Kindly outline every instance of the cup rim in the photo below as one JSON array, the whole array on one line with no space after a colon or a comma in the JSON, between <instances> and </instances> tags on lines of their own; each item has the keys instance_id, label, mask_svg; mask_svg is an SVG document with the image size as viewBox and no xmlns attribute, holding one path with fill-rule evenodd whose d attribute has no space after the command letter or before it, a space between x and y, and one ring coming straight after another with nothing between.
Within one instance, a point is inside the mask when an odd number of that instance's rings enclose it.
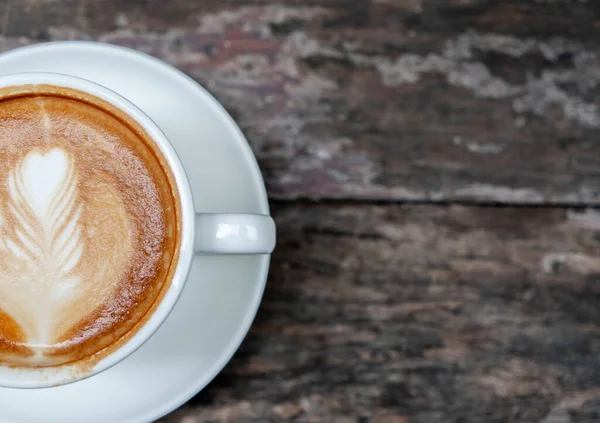
<instances>
[{"instance_id":1,"label":"cup rim","mask_svg":"<svg viewBox=\"0 0 600 423\"><path fill-rule=\"evenodd\" d=\"M104 351L104 349L90 356L72 363L49 367L12 367L0 364L0 387L28 389L53 387L69 384L89 378L114 366L138 350L162 325L173 309L182 292L191 267L194 254L195 212L191 187L183 165L173 146L157 124L136 105L113 90L87 79L59 73L47 72L24 72L0 76L0 88L44 84L73 89L87 93L109 103L129 116L141 126L155 143L166 160L173 174L178 191L181 208L181 242L177 266L168 289L154 310L152 316L139 328L135 334L122 345L99 360L88 369L82 370L78 364Z\"/></svg>"}]
</instances>

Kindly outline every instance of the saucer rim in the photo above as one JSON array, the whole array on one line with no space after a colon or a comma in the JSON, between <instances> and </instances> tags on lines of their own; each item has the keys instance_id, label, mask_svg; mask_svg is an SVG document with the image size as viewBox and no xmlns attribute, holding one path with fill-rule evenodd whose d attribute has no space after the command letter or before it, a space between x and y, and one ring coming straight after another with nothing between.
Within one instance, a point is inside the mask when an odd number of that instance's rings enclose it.
<instances>
[{"instance_id":1,"label":"saucer rim","mask_svg":"<svg viewBox=\"0 0 600 423\"><path fill-rule=\"evenodd\" d=\"M219 101L205 88L196 81L175 67L159 59L142 52L125 47L106 43L90 41L54 41L23 46L0 54L0 61L13 56L34 55L41 50L58 50L72 48L80 48L94 50L104 54L116 54L129 57L141 63L146 67L150 66L167 77L177 80L199 96L201 100L210 106L225 123L228 131L233 137L237 146L241 151L253 177L253 183L262 214L270 215L270 211L264 179L255 156L245 136L233 118ZM259 268L257 278L254 282L254 296L248 299L248 306L246 314L231 337L219 360L215 360L202 374L195 378L196 382L183 391L179 391L171 400L162 402L152 411L132 416L124 416L123 423L140 423L151 422L161 418L183 405L205 388L224 368L238 350L249 331L257 313L263 297L267 281L271 255L257 255ZM44 71L36 68L30 71ZM190 177L190 185L195 185ZM124 361L131 360L128 356ZM177 148L174 144L174 148L177 153Z\"/></svg>"}]
</instances>

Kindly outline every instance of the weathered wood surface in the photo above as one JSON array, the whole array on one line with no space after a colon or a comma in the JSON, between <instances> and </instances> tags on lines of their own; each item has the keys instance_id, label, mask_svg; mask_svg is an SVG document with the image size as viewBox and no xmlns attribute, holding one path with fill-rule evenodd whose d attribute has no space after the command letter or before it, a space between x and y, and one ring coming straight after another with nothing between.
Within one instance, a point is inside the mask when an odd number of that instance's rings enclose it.
<instances>
[{"instance_id":1,"label":"weathered wood surface","mask_svg":"<svg viewBox=\"0 0 600 423\"><path fill-rule=\"evenodd\" d=\"M248 137L264 171L280 235L264 303L247 340L223 373L190 403L160 421L166 423L332 422L349 423L589 423L600 420L600 213L588 207L600 204L600 2L556 0L297 0L176 0L168 1L0 0L0 51L47 40L92 39L133 47L168 61L201 82L229 109ZM407 200L424 204L393 205ZM489 207L499 202L510 207Z\"/></svg>"},{"instance_id":2,"label":"weathered wood surface","mask_svg":"<svg viewBox=\"0 0 600 423\"><path fill-rule=\"evenodd\" d=\"M0 48L4 50L39 41L71 39L92 39L133 47L168 61L200 81L222 101L245 130L264 170L271 198L336 198L433 201L489 201L513 203L600 204L600 102L600 3L596 1L536 0L346 0L278 1L256 0L88 1L0 0Z\"/></svg>"},{"instance_id":3,"label":"weathered wood surface","mask_svg":"<svg viewBox=\"0 0 600 423\"><path fill-rule=\"evenodd\" d=\"M600 213L557 209L406 206L308 206L276 206L274 213L282 232L264 302L250 335L226 370L186 407L161 421L165 423L217 422L222 423L299 421L304 422L376 423L592 423L600 419L600 285L596 282L600 273Z\"/></svg>"}]
</instances>

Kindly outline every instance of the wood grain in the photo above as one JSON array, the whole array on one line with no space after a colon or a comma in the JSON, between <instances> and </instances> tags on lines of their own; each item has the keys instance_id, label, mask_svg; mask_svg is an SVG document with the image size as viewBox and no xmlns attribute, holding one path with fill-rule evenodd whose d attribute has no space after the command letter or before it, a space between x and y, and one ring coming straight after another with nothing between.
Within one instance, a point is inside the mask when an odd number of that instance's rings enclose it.
<instances>
[{"instance_id":1,"label":"wood grain","mask_svg":"<svg viewBox=\"0 0 600 423\"><path fill-rule=\"evenodd\" d=\"M98 40L132 47L166 60L198 80L219 98L244 129L264 171L271 199L354 199L387 201L468 202L600 205L600 111L598 107L600 76L600 6L594 1L449 0L445 1L424 0L230 1L119 1L31 0L20 2L0 1L1 50L41 41L71 39Z\"/></svg>"},{"instance_id":2,"label":"wood grain","mask_svg":"<svg viewBox=\"0 0 600 423\"><path fill-rule=\"evenodd\" d=\"M509 422L566 423L598 421L600 409L600 307L600 286L597 282L600 271L600 213L590 210L408 206L309 206L279 206L273 211L281 233L264 302L248 338L227 369L186 407L166 418L160 423L198 422L235 423L263 422L436 423L504 423Z\"/></svg>"}]
</instances>

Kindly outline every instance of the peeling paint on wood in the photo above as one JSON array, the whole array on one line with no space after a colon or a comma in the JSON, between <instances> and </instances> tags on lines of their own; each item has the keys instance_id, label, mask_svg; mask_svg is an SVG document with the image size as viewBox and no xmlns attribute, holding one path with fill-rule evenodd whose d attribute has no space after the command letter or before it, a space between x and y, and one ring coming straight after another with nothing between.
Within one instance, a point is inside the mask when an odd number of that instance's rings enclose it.
<instances>
[{"instance_id":1,"label":"peeling paint on wood","mask_svg":"<svg viewBox=\"0 0 600 423\"><path fill-rule=\"evenodd\" d=\"M598 100L600 92L600 42L593 36L600 22L594 2L401 1L397 2L331 0L280 4L268 1L227 2L178 0L165 5L137 0L123 5L115 1L88 2L69 0L50 2L5 2L0 47L4 50L40 41L67 39L99 40L135 48L165 60L199 81L219 98L240 123L261 163L272 199L330 199L357 198L386 200L479 201L471 186L481 184L489 187L482 200L517 204L527 191L527 201L564 204L600 204L600 163L589 158L600 157ZM314 150L333 150L341 138L353 141L333 154L313 155ZM453 144L455 137L472 141L471 148ZM542 21L549 29L542 32Z\"/></svg>"}]
</instances>

